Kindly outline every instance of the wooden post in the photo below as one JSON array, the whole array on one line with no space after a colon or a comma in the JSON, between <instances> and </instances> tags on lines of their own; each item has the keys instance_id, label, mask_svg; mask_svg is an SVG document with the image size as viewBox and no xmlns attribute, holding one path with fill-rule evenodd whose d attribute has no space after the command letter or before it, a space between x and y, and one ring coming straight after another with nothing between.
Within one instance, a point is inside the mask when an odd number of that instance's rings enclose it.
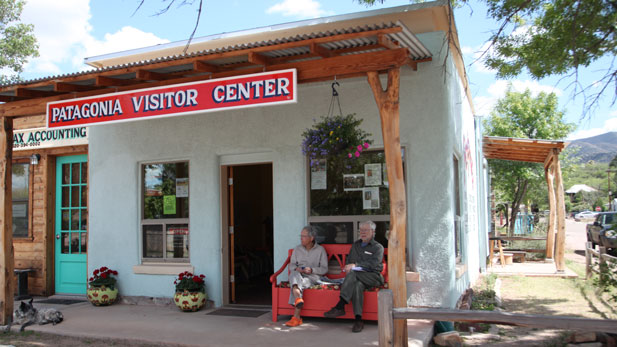
<instances>
[{"instance_id":1,"label":"wooden post","mask_svg":"<svg viewBox=\"0 0 617 347\"><path fill-rule=\"evenodd\" d=\"M545 256L546 260L553 260L554 256L555 233L556 205L556 199L554 185L554 173L553 162L545 169L545 176L547 183L548 188L549 206L549 221L547 231L546 245Z\"/></svg>"},{"instance_id":2,"label":"wooden post","mask_svg":"<svg viewBox=\"0 0 617 347\"><path fill-rule=\"evenodd\" d=\"M599 257L598 255L599 261L599 268L601 272L602 266L606 261L604 258L605 253L606 255L606 247L602 246L599 246Z\"/></svg>"},{"instance_id":3,"label":"wooden post","mask_svg":"<svg viewBox=\"0 0 617 347\"><path fill-rule=\"evenodd\" d=\"M12 150L13 138L12 119L7 117L0 117L0 121L2 124L0 128L0 192L0 206L3 206L4 213L0 216L0 243L2 251L0 258L0 284L2 288L0 296L0 304L2 312L2 316L0 319L0 324L5 325L12 321L14 289L14 257L12 235Z\"/></svg>"},{"instance_id":4,"label":"wooden post","mask_svg":"<svg viewBox=\"0 0 617 347\"><path fill-rule=\"evenodd\" d=\"M406 199L403 173L399 126L399 96L400 68L396 67L388 70L387 89L383 90L378 72L367 72L368 82L372 89L380 114L389 186L390 208L390 235L388 239L388 255L389 287L393 292L393 306L400 308L407 307L407 288L405 268L406 260ZM406 319L399 319L394 321L394 330L393 341L395 346L407 345L407 328Z\"/></svg>"},{"instance_id":5,"label":"wooden post","mask_svg":"<svg viewBox=\"0 0 617 347\"><path fill-rule=\"evenodd\" d=\"M590 242L586 242L585 253L586 262L585 271L585 279L587 280L591 278L592 274L591 265L592 267L592 252L591 254L592 243Z\"/></svg>"},{"instance_id":6,"label":"wooden post","mask_svg":"<svg viewBox=\"0 0 617 347\"><path fill-rule=\"evenodd\" d=\"M387 347L392 346L393 328L392 309L393 301L393 297L391 289L383 289L378 292L378 324L379 346L382 347Z\"/></svg>"},{"instance_id":7,"label":"wooden post","mask_svg":"<svg viewBox=\"0 0 617 347\"><path fill-rule=\"evenodd\" d=\"M564 195L561 171L558 154L558 150L553 149L553 164L555 177L556 193L556 202L557 218L556 222L557 230L555 250L555 259L557 271L561 272L565 271L565 208Z\"/></svg>"}]
</instances>

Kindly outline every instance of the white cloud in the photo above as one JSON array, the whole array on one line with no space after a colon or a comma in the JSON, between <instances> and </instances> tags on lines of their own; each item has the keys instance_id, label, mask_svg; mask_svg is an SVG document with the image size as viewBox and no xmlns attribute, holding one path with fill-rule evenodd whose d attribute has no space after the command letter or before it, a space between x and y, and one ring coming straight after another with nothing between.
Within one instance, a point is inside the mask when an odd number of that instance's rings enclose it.
<instances>
[{"instance_id":1,"label":"white cloud","mask_svg":"<svg viewBox=\"0 0 617 347\"><path fill-rule=\"evenodd\" d=\"M497 80L486 89L487 95L482 95L474 97L473 101L476 114L482 116L488 116L499 99L504 97L509 85L511 85L511 90L518 92L524 92L527 88L535 98L540 92L550 93L554 93L559 97L564 93L561 89L548 85L544 85L532 80L514 80L510 81L506 80Z\"/></svg>"},{"instance_id":2,"label":"white cloud","mask_svg":"<svg viewBox=\"0 0 617 347\"><path fill-rule=\"evenodd\" d=\"M32 59L25 67L24 71L29 75L41 75L46 76L72 72L87 68L83 63L84 57L134 48L136 42L144 46L153 45L169 41L157 37L153 34L144 32L131 27L125 27L115 33L107 33L102 40L98 40L91 35L92 27L89 22L91 17L89 1L77 0L50 1L46 0L29 0L24 7L21 19L25 23L31 23L35 25L34 33L39 44L39 51L40 57Z\"/></svg>"},{"instance_id":3,"label":"white cloud","mask_svg":"<svg viewBox=\"0 0 617 347\"><path fill-rule=\"evenodd\" d=\"M603 134L609 132L617 132L617 110L612 112L611 112L610 116L613 117L606 120L601 128L595 128L577 131L571 134L566 140L574 140L578 139L591 137Z\"/></svg>"},{"instance_id":4,"label":"white cloud","mask_svg":"<svg viewBox=\"0 0 617 347\"><path fill-rule=\"evenodd\" d=\"M276 4L266 10L266 14L281 14L284 16L292 16L302 18L313 18L331 14L330 12L321 9L321 5L319 2L312 0L284 0Z\"/></svg>"}]
</instances>

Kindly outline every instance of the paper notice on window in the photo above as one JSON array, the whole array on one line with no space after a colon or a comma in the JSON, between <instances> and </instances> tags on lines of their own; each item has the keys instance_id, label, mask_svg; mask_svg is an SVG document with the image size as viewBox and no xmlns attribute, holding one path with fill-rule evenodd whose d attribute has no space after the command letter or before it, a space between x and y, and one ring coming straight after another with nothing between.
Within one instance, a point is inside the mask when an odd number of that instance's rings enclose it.
<instances>
[{"instance_id":1,"label":"paper notice on window","mask_svg":"<svg viewBox=\"0 0 617 347\"><path fill-rule=\"evenodd\" d=\"M365 186L380 186L382 183L382 168L380 163L374 164L364 164L365 180Z\"/></svg>"},{"instance_id":2,"label":"paper notice on window","mask_svg":"<svg viewBox=\"0 0 617 347\"><path fill-rule=\"evenodd\" d=\"M176 181L176 197L180 198L184 198L189 196L189 192L188 185L189 183L188 178L177 178Z\"/></svg>"},{"instance_id":3,"label":"paper notice on window","mask_svg":"<svg viewBox=\"0 0 617 347\"><path fill-rule=\"evenodd\" d=\"M311 166L311 190L323 190L327 189L327 159L317 159L315 160L311 160L312 165Z\"/></svg>"},{"instance_id":4,"label":"paper notice on window","mask_svg":"<svg viewBox=\"0 0 617 347\"><path fill-rule=\"evenodd\" d=\"M362 191L364 187L364 174L344 174L343 177L343 183L344 191Z\"/></svg>"},{"instance_id":5,"label":"paper notice on window","mask_svg":"<svg viewBox=\"0 0 617 347\"><path fill-rule=\"evenodd\" d=\"M365 187L363 191L363 208L366 209L379 209L380 207L379 191L379 187Z\"/></svg>"},{"instance_id":6,"label":"paper notice on window","mask_svg":"<svg viewBox=\"0 0 617 347\"><path fill-rule=\"evenodd\" d=\"M164 197L163 204L164 214L176 214L176 196L174 195L165 195Z\"/></svg>"}]
</instances>

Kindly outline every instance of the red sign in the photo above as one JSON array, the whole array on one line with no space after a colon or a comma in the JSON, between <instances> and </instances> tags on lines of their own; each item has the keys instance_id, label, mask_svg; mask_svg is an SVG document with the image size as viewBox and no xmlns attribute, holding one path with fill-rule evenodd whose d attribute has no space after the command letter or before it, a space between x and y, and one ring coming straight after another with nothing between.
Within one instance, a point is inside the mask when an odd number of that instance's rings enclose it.
<instances>
[{"instance_id":1,"label":"red sign","mask_svg":"<svg viewBox=\"0 0 617 347\"><path fill-rule=\"evenodd\" d=\"M295 69L286 70L195 82L90 97L47 103L47 128L65 128L139 120L143 119L167 117L231 109L290 103L295 103L297 99L296 87L297 83Z\"/></svg>"}]
</instances>

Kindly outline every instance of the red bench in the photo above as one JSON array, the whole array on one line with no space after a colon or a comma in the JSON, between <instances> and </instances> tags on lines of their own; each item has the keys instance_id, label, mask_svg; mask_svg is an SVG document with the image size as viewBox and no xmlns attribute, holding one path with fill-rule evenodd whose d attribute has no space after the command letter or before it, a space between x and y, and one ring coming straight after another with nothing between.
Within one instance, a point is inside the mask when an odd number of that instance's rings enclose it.
<instances>
[{"instance_id":1,"label":"red bench","mask_svg":"<svg viewBox=\"0 0 617 347\"><path fill-rule=\"evenodd\" d=\"M340 284L322 284L316 285L303 291L304 304L300 313L301 316L320 317L338 303L340 291ZM279 315L293 315L295 308L288 303L290 292L289 283L284 281L277 284L277 278L289 265L293 249L288 250L288 256L281 268L270 277L270 281L272 284L272 316L273 322L277 321ZM328 274L325 276L331 279L345 278L345 273L340 271L344 266L351 244L322 244L326 251L330 265ZM383 269L382 274L386 282L384 286L370 289L365 291L362 318L366 320L378 320L378 306L377 293L380 288L387 288L388 277L385 257L388 249L384 249ZM352 304L350 302L345 308L346 314L340 318L354 319Z\"/></svg>"}]
</instances>

